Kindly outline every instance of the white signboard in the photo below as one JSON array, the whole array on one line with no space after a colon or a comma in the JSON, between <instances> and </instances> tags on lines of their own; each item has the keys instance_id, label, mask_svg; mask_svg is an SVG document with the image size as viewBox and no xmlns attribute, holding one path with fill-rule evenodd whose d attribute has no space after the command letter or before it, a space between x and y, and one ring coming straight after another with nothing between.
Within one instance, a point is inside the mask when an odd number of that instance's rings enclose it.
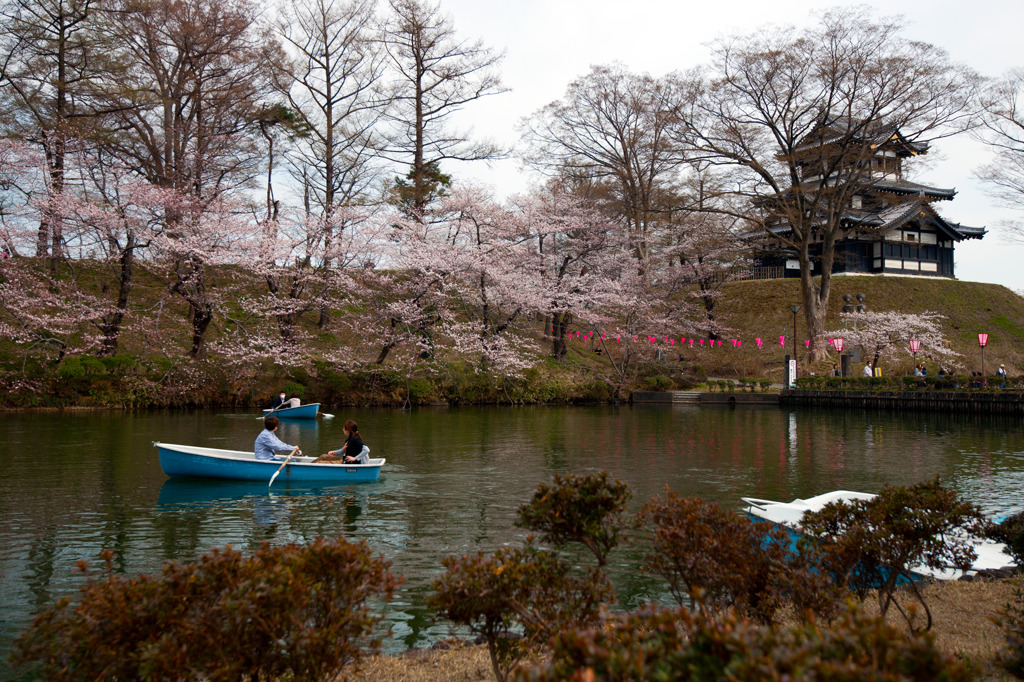
<instances>
[{"instance_id":1,"label":"white signboard","mask_svg":"<svg viewBox=\"0 0 1024 682\"><path fill-rule=\"evenodd\" d=\"M790 388L795 388L796 375L797 371L797 362L795 358L789 360L788 375L788 384Z\"/></svg>"}]
</instances>

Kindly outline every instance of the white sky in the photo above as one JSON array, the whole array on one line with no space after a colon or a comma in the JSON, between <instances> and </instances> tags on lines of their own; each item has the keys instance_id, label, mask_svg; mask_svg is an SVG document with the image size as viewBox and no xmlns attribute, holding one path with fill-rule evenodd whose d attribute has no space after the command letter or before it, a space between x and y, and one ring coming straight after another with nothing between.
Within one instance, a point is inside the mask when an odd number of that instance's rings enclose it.
<instances>
[{"instance_id":1,"label":"white sky","mask_svg":"<svg viewBox=\"0 0 1024 682\"><path fill-rule=\"evenodd\" d=\"M463 113L476 135L512 145L518 141L517 122L562 95L570 82L588 72L591 65L621 62L629 69L658 76L674 70L685 70L709 61L708 43L718 37L749 32L770 24L808 25L814 23L808 3L792 0L510 0L441 0L442 10L452 16L457 33L464 38L481 38L485 44L506 53L501 69L508 92L470 105ZM1024 4L1016 0L893 0L886 3L833 2L813 5L819 8L865 4L883 17L902 15L907 21L906 37L931 43L948 51L954 60L962 62L986 76L997 77L1015 67L1024 67L1024 51L1020 47L1020 28L1024 23ZM960 280L999 283L1019 292L1024 290L1024 246L1007 243L999 227L1012 213L996 205L972 176L972 171L989 157L984 147L965 136L935 142L930 151L928 167L912 178L939 187L955 187L959 194L950 202L941 202L935 206L947 220L990 229L984 240L967 240L957 245L955 271ZM515 160L504 160L489 168L479 163L445 167L458 179L473 179L492 186L501 197L527 189L536 179Z\"/></svg>"}]
</instances>

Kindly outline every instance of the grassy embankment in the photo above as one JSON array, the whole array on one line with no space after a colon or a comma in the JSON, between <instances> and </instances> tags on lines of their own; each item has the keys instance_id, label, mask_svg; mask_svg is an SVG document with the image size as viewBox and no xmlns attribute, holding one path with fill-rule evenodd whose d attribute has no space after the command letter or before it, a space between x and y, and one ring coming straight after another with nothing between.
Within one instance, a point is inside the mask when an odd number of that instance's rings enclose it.
<instances>
[{"instance_id":1,"label":"grassy embankment","mask_svg":"<svg viewBox=\"0 0 1024 682\"><path fill-rule=\"evenodd\" d=\"M571 343L568 357L558 363L548 356L551 344L543 340L540 321L524 321L520 331L535 335L538 351L535 364L522 377L499 380L474 372L467 362L446 357L442 348L432 372L409 370L396 352L385 365L356 370L315 361L311 367L286 367L269 359L227 363L213 351L204 361L184 358L192 334L187 309L180 297L169 295L162 278L141 268L137 276L132 309L140 311L125 327L116 357L104 359L72 354L57 363L56 344L46 343L29 348L0 340L0 407L63 407L253 406L263 404L280 389L329 405L354 404L399 405L408 401L412 404L537 403L592 402L610 400L618 380L606 356L592 352L588 344ZM920 278L878 277L839 277L834 279L827 328L839 330L843 293L864 293L869 311L937 312L945 316L943 331L969 371L981 364L976 332L990 333L985 362L989 373L1002 361L1013 375L1024 372L1024 298L998 285ZM715 317L728 328L722 348L673 348L661 361L636 365L621 388L625 399L631 390L689 388L707 376L781 379L783 353L777 336L792 333L793 318L788 306L801 300L797 279L733 282L724 286ZM242 296L263 296L265 285L229 268L211 273L210 290L234 290L226 315L218 315L207 336L212 344L246 326L274 335L274 324L245 313L237 303ZM350 345L353 337L344 322L349 311L335 310L327 329L316 328L316 311L308 313L300 324L314 349ZM883 371L890 375L907 372L913 364L908 353L900 361L883 363ZM92 293L103 293L102 272L77 276ZM835 358L828 358L810 368L801 357L803 371L827 372ZM797 338L803 340L807 329L802 314L797 319ZM925 347L918 357L935 368ZM370 345L364 350L370 360L378 350ZM741 348L733 348L730 337L744 340ZM758 350L753 338L762 337L765 346ZM153 334L158 311L160 336Z\"/></svg>"}]
</instances>

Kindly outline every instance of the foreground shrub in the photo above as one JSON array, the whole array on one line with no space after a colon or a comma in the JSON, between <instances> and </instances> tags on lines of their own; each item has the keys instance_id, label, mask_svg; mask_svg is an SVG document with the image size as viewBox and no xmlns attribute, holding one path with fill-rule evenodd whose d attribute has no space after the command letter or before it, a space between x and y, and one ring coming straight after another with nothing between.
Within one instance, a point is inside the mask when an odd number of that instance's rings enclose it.
<instances>
[{"instance_id":1,"label":"foreground shrub","mask_svg":"<svg viewBox=\"0 0 1024 682\"><path fill-rule=\"evenodd\" d=\"M532 646L548 643L561 631L588 626L596 622L602 605L613 597L608 583L591 572L582 577L572 577L569 565L551 552L539 549L530 543L523 549L503 548L489 558L483 554L448 557L443 562L448 572L433 583L434 593L427 597L428 606L455 624L466 626L486 640L495 677L502 682Z\"/></svg>"},{"instance_id":2,"label":"foreground shrub","mask_svg":"<svg viewBox=\"0 0 1024 682\"><path fill-rule=\"evenodd\" d=\"M757 522L699 498L682 498L667 490L663 494L651 499L643 508L638 518L642 526L652 528L652 550L645 556L644 571L664 577L673 597L679 605L697 606L708 613L731 608L762 623L773 622L780 608L787 603L793 603L799 611L810 610L824 616L830 616L838 599L838 592L826 577L807 568L808 562L794 550L788 533L774 524Z\"/></svg>"},{"instance_id":3,"label":"foreground shrub","mask_svg":"<svg viewBox=\"0 0 1024 682\"><path fill-rule=\"evenodd\" d=\"M1019 577L1015 584L1013 594L1013 601L1002 610L996 620L1001 627L1007 639L1006 645L997 653L996 658L997 664L1010 674L1019 679L1024 679L1024 588Z\"/></svg>"},{"instance_id":4,"label":"foreground shrub","mask_svg":"<svg viewBox=\"0 0 1024 682\"><path fill-rule=\"evenodd\" d=\"M449 557L443 561L448 572L434 583L434 591L427 603L441 615L482 635L487 642L495 677L502 682L533 643L549 641L560 632L595 622L603 604L614 600L614 591L604 569L610 552L617 546L624 523L623 513L631 492L621 481L610 481L605 471L598 475L554 477L552 485L540 484L531 501L519 508L517 525L542 533L542 540L560 549L572 543L582 544L593 553L598 565L586 571L574 570L553 552L537 548L531 535L523 549L503 548L490 557L484 555Z\"/></svg>"},{"instance_id":5,"label":"foreground shrub","mask_svg":"<svg viewBox=\"0 0 1024 682\"><path fill-rule=\"evenodd\" d=\"M926 619L925 630L930 629L932 622L931 612L912 574L912 568L923 567L939 570L968 570L977 556L966 536L985 534L987 524L978 506L960 499L956 493L945 488L936 480L907 487L886 487L873 499L830 503L818 512L808 512L803 516L801 544L818 550L821 568L840 584L848 587L863 601L871 590L877 590L880 611L884 615L894 605L910 627L914 627L912 615L896 598L898 586L906 584L908 594L924 608Z\"/></svg>"},{"instance_id":6,"label":"foreground shrub","mask_svg":"<svg viewBox=\"0 0 1024 682\"><path fill-rule=\"evenodd\" d=\"M931 680L954 682L971 679L964 664L938 650L929 634L907 635L877 619L850 610L828 628L811 623L788 628L761 626L731 616L714 620L682 609L639 612L608 621L603 628L566 633L555 639L551 664L519 676L537 682L607 680L667 681L672 680L742 680L746 682L788 680L841 682Z\"/></svg>"},{"instance_id":7,"label":"foreground shrub","mask_svg":"<svg viewBox=\"0 0 1024 682\"><path fill-rule=\"evenodd\" d=\"M623 514L631 494L625 484L618 480L610 481L606 471L597 475L577 476L555 476L552 485L541 484L529 503L519 508L517 525L541 533L543 541L562 547L570 543L580 543L589 549L597 560L599 569L606 566L608 554L618 544L621 531L625 526Z\"/></svg>"},{"instance_id":8,"label":"foreground shrub","mask_svg":"<svg viewBox=\"0 0 1024 682\"><path fill-rule=\"evenodd\" d=\"M384 559L372 557L366 545L319 538L309 545L264 546L249 558L230 548L212 551L194 564L167 564L159 575L129 578L113 574L113 553L103 552L108 574L102 580L93 580L83 561L78 564L88 578L77 605L65 598L39 615L17 642L12 660L15 664L42 663L42 676L47 680L138 679L203 679L212 680L269 679L291 674L297 679L324 680L334 676L343 666L358 661L364 651L377 651L381 640L373 633L382 615L371 613L367 602L378 597L389 599L397 583Z\"/></svg>"},{"instance_id":9,"label":"foreground shrub","mask_svg":"<svg viewBox=\"0 0 1024 682\"><path fill-rule=\"evenodd\" d=\"M1018 568L1024 570L1024 510L1008 517L1001 523L992 525L988 528L987 536L992 539L1005 544L1008 552L1013 558Z\"/></svg>"}]
</instances>

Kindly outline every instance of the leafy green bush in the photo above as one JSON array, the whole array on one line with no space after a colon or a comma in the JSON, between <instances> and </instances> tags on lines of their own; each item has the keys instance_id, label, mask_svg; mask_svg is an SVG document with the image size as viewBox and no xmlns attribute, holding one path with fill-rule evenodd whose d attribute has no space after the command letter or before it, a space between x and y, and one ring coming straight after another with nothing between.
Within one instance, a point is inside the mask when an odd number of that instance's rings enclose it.
<instances>
[{"instance_id":1,"label":"leafy green bush","mask_svg":"<svg viewBox=\"0 0 1024 682\"><path fill-rule=\"evenodd\" d=\"M763 623L772 623L784 603L791 601L800 611L809 610L826 617L831 616L839 596L838 592L820 573L810 570L805 558L792 551L790 539L786 531L774 524L757 522L699 498L682 498L667 490L646 503L638 516L639 526L652 528L652 550L645 555L643 570L664 577L670 593L679 605L697 606L704 612L719 612L729 608Z\"/></svg>"},{"instance_id":2,"label":"leafy green bush","mask_svg":"<svg viewBox=\"0 0 1024 682\"><path fill-rule=\"evenodd\" d=\"M409 379L408 386L409 400L414 403L420 403L430 398L434 391L433 386L429 380L422 378Z\"/></svg>"},{"instance_id":3,"label":"leafy green bush","mask_svg":"<svg viewBox=\"0 0 1024 682\"><path fill-rule=\"evenodd\" d=\"M88 376L89 375L106 374L106 365L98 358L91 356L86 356L81 359L82 366Z\"/></svg>"},{"instance_id":4,"label":"leafy green bush","mask_svg":"<svg viewBox=\"0 0 1024 682\"><path fill-rule=\"evenodd\" d=\"M374 632L382 616L371 613L367 601L377 598L390 599L397 582L383 558L373 558L365 544L319 538L308 545L263 546L249 558L230 548L212 551L193 564L168 563L159 575L128 578L113 573L113 553L102 553L108 571L105 579L93 580L83 561L78 564L88 579L75 606L66 598L41 613L17 641L12 660L17 665L40 663L42 676L50 680L112 679L207 679L211 680L272 679L290 674L298 679L324 680L333 677L342 667L379 648L379 633Z\"/></svg>"},{"instance_id":5,"label":"leafy green bush","mask_svg":"<svg viewBox=\"0 0 1024 682\"><path fill-rule=\"evenodd\" d=\"M306 386L295 381L287 381L283 389L289 398L294 394L300 398L305 398Z\"/></svg>"},{"instance_id":6,"label":"leafy green bush","mask_svg":"<svg viewBox=\"0 0 1024 682\"><path fill-rule=\"evenodd\" d=\"M646 385L652 390L657 391L668 391L673 387L673 383L672 379L664 375L657 375L649 377L645 380Z\"/></svg>"},{"instance_id":7,"label":"leafy green bush","mask_svg":"<svg viewBox=\"0 0 1024 682\"><path fill-rule=\"evenodd\" d=\"M758 382L762 392L766 392L770 389L772 384L772 380L767 378L758 380Z\"/></svg>"},{"instance_id":8,"label":"leafy green bush","mask_svg":"<svg viewBox=\"0 0 1024 682\"><path fill-rule=\"evenodd\" d=\"M913 629L912 614L897 601L896 592L899 585L906 584L910 595L925 608L926 630L931 628L932 620L930 610L911 573L911 566L922 565L934 569L953 567L962 570L970 568L976 555L966 536L986 533L986 522L977 505L959 499L956 493L943 487L938 479L908 487L885 487L874 499L832 502L819 511L805 513L801 522L802 529L801 546L818 552L821 568L839 584L847 586L862 600L875 589L883 617L894 604Z\"/></svg>"},{"instance_id":9,"label":"leafy green bush","mask_svg":"<svg viewBox=\"0 0 1024 682\"><path fill-rule=\"evenodd\" d=\"M810 682L839 682L929 680L956 682L972 679L965 664L939 651L929 634L907 635L877 619L852 610L827 628L812 622L786 628L759 626L739 619L733 615L714 619L682 610L647 610L611 619L600 628L563 633L554 641L552 661L545 667L523 673L518 678L538 682L601 680L633 681L662 680L798 680Z\"/></svg>"},{"instance_id":10,"label":"leafy green bush","mask_svg":"<svg viewBox=\"0 0 1024 682\"><path fill-rule=\"evenodd\" d=\"M60 364L57 370L57 375L63 381L69 381L82 379L86 376L86 371L81 358L77 356L66 356Z\"/></svg>"},{"instance_id":11,"label":"leafy green bush","mask_svg":"<svg viewBox=\"0 0 1024 682\"><path fill-rule=\"evenodd\" d=\"M106 372L112 374L121 374L129 370L140 362L138 356L132 355L115 355L113 356L107 356L99 359L104 366Z\"/></svg>"}]
</instances>

